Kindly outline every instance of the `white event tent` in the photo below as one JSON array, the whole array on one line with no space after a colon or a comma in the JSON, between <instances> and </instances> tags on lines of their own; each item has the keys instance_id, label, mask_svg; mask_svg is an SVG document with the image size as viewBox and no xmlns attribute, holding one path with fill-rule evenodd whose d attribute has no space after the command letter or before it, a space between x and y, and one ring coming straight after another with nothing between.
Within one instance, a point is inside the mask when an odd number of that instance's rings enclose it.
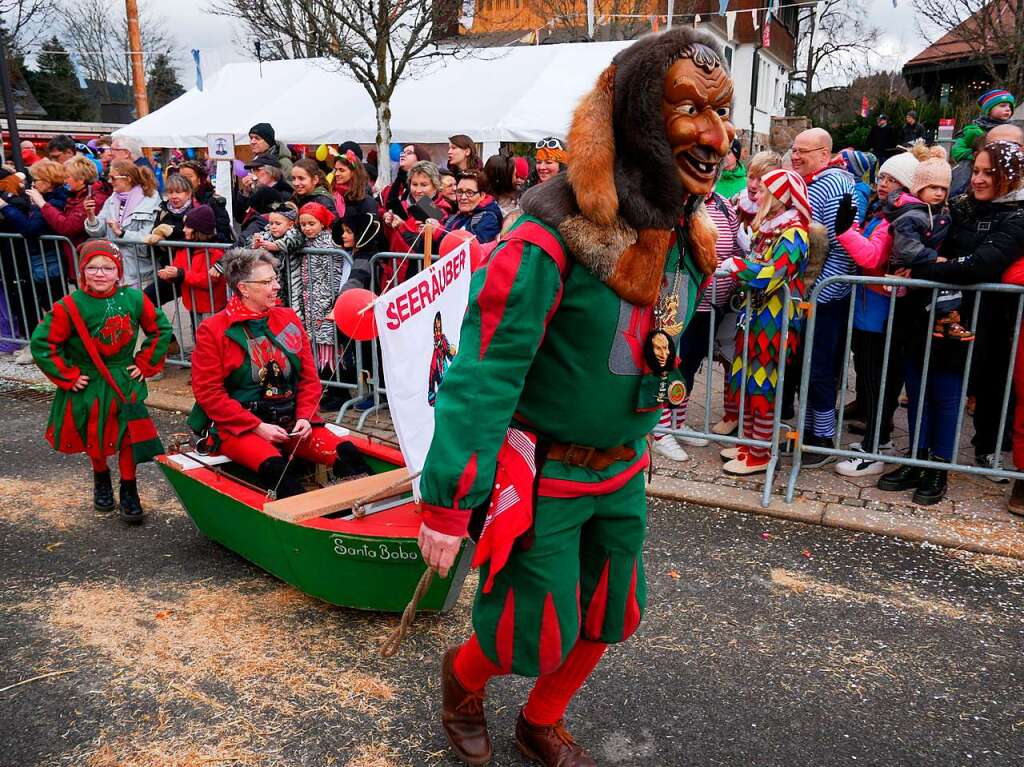
<instances>
[{"instance_id":1,"label":"white event tent","mask_svg":"<svg viewBox=\"0 0 1024 767\"><path fill-rule=\"evenodd\" d=\"M565 137L573 109L617 52L632 43L628 41L599 43L483 48L435 57L401 81L391 101L393 140L399 142L445 143L452 133L466 133L485 145L505 141L533 141L546 136ZM193 89L169 104L117 131L115 135L147 147L206 147L208 133L234 133L236 143L247 143L249 127L258 122L271 122L280 141L305 144L336 143L347 139L370 145L377 139L375 110L366 91L334 62L316 59L228 64L206 80L204 90Z\"/></svg>"}]
</instances>

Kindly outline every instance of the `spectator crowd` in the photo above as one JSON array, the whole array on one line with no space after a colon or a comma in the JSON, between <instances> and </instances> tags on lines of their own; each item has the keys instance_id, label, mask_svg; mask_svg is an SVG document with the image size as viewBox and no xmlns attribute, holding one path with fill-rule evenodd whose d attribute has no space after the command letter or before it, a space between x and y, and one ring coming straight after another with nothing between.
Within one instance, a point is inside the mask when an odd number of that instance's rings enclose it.
<instances>
[{"instance_id":1,"label":"spectator crowd","mask_svg":"<svg viewBox=\"0 0 1024 767\"><path fill-rule=\"evenodd\" d=\"M1024 286L1024 132L1009 120L1016 98L996 89L979 99L980 115L958 135L950 153L929 144L914 111L898 127L880 114L864 148L834 147L831 135L820 127L802 131L784 152L762 151L750 156L736 140L704 205L717 229L718 272L703 287L696 313L679 340L681 371L688 392L703 362L724 368L721 416L707 435L655 433L653 450L673 462L689 460L684 445L706 445L709 437L735 435L770 443L778 411L787 423L796 417L801 368L810 366L804 402L803 447L833 448L843 428L864 435L847 449L865 456L841 461L825 453L803 452L805 468L833 463L839 475L876 477L881 490L914 490L914 502L933 505L946 495L946 470L892 465L883 459L894 450L893 421L905 392L916 455L937 465L953 462L963 400L973 416L975 461L984 468L999 468L1007 435L1017 468L1024 469L1024 352L1011 365L1018 301L1013 294L984 294L956 286L1004 282ZM392 147L397 171L390 184L377 188L377 155L354 142L295 148L280 142L270 123L258 123L249 132L250 159L233 168L229 197L215 193L215 164L177 150L163 169L118 140L100 139L85 147L62 135L51 140L42 159L26 146L27 175L0 167L0 322L0 352L31 363L25 340L76 277L75 247L92 238L118 242L125 283L143 289L154 306L177 318L178 351L187 353L186 320L193 328L226 306L232 294L220 267L227 248L238 247L269 251L280 265L281 297L306 326L320 378L355 381L353 345L339 335L330 316L339 293L354 288L383 289L407 278L415 266L399 254L441 249L448 238L474 237L486 257L519 218L518 196L566 169L566 145L557 136L537 140L531 158L504 152L483 159L471 136L452 134L444 161L419 143ZM769 465L769 448L748 445L722 450L723 471L736 476L763 473ZM852 347L857 397L845 406L840 390L847 342ZM681 428L687 423L687 400L664 411L661 426ZM1024 515L1024 482L1011 491L1010 510ZM331 387L320 404L335 409L345 400ZM1015 388L1004 424L1003 391L1012 376ZM907 277L949 285L939 290L900 282ZM853 274L888 279L855 286ZM805 337L813 313L814 337Z\"/></svg>"}]
</instances>

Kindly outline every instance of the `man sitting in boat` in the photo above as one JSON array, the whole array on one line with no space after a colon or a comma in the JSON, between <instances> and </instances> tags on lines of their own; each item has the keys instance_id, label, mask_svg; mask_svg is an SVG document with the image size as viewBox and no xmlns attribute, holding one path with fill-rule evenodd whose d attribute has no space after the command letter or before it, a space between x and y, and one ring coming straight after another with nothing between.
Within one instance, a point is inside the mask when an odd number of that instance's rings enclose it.
<instances>
[{"instance_id":1,"label":"man sitting in boat","mask_svg":"<svg viewBox=\"0 0 1024 767\"><path fill-rule=\"evenodd\" d=\"M188 421L195 433L207 435L213 448L241 466L257 472L260 482L281 499L304 492L299 482L286 471L293 457L331 466L337 478L369 472L369 468L353 445L326 429L317 412L322 390L308 337L294 310L277 304L280 285L276 271L279 261L263 249L234 249L221 260L225 278L233 295L225 308L203 322L198 329L192 360L192 385L196 402Z\"/></svg>"}]
</instances>

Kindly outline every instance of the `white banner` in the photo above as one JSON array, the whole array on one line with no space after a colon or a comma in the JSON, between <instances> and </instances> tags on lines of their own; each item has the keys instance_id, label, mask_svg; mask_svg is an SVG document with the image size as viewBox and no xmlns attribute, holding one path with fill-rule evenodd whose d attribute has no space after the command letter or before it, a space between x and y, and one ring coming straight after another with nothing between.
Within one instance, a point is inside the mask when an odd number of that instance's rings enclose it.
<instances>
[{"instance_id":1,"label":"white banner","mask_svg":"<svg viewBox=\"0 0 1024 767\"><path fill-rule=\"evenodd\" d=\"M434 430L434 401L437 390L458 349L462 322L467 308L471 276L470 269L469 244L465 243L447 256L436 261L428 268L380 296L375 303L374 309L383 359L383 370L389 408L409 473L415 473L422 469ZM414 495L419 498L419 479L413 482Z\"/></svg>"}]
</instances>

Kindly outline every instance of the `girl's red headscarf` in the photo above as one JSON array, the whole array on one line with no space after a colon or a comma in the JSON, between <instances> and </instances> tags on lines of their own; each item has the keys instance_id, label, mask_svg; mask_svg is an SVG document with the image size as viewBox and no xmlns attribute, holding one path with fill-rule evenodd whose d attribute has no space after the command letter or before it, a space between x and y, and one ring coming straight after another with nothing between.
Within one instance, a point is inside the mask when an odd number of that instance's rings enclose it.
<instances>
[{"instance_id":1,"label":"girl's red headscarf","mask_svg":"<svg viewBox=\"0 0 1024 767\"><path fill-rule=\"evenodd\" d=\"M303 205L299 210L299 216L305 215L309 215L317 219L325 229L329 229L335 219L335 215L321 203L314 202L310 202Z\"/></svg>"}]
</instances>

